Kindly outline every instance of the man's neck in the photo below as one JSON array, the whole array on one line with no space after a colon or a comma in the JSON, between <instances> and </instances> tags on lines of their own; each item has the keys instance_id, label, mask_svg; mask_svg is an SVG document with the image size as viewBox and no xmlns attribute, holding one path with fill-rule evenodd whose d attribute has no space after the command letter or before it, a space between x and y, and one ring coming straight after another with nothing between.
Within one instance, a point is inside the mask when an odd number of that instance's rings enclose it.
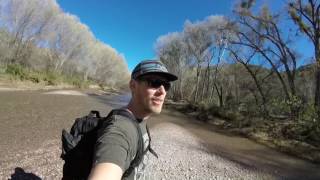
<instances>
[{"instance_id":1,"label":"man's neck","mask_svg":"<svg viewBox=\"0 0 320 180\"><path fill-rule=\"evenodd\" d=\"M140 106L136 104L131 100L127 106L127 108L137 119L141 119L144 120L148 119L151 114L152 113L147 113L140 109L139 108Z\"/></svg>"}]
</instances>

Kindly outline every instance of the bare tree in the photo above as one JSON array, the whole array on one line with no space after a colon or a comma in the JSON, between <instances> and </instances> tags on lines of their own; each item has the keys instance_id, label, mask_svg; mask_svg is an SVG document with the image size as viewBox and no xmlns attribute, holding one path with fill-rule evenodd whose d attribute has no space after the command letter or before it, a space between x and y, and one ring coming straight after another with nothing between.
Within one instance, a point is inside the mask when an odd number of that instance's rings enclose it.
<instances>
[{"instance_id":1,"label":"bare tree","mask_svg":"<svg viewBox=\"0 0 320 180\"><path fill-rule=\"evenodd\" d=\"M316 62L315 83L315 88L314 105L317 111L318 119L320 119L320 2L316 0L309 0L305 1L299 0L294 0L289 3L289 12L294 23L296 23L300 30L302 32L310 39L314 47L314 57Z\"/></svg>"},{"instance_id":2,"label":"bare tree","mask_svg":"<svg viewBox=\"0 0 320 180\"><path fill-rule=\"evenodd\" d=\"M32 48L33 44L35 44L36 40L39 39L43 32L43 30L47 25L51 23L51 20L57 11L57 6L55 1L50 1L32 0L28 1L14 0L9 1L3 1L2 8L5 8L7 10L1 14L1 18L3 21L3 26L7 28L8 32L10 32L13 36L10 46L13 52L13 56L8 60L12 63L18 63L26 65L27 61L26 60L30 56L30 52L29 48Z\"/></svg>"},{"instance_id":3,"label":"bare tree","mask_svg":"<svg viewBox=\"0 0 320 180\"><path fill-rule=\"evenodd\" d=\"M63 12L55 0L0 0L0 64L19 64L29 69L37 70L52 71L66 75L72 76L76 76L86 81L88 79L97 80L104 84L108 83L112 86L124 83L129 79L129 72L123 56L110 46L98 41L87 26L80 22L79 18L73 15Z\"/></svg>"},{"instance_id":4,"label":"bare tree","mask_svg":"<svg viewBox=\"0 0 320 180\"><path fill-rule=\"evenodd\" d=\"M209 35L204 27L203 29L200 23L200 25L190 23L192 22L187 21L184 28L185 40L187 44L188 50L191 56L190 58L193 60L196 67L196 81L194 95L193 101L197 103L198 97L199 86L200 78L200 74L203 62L205 61L205 55L207 48L209 48L211 44L211 38L210 33Z\"/></svg>"},{"instance_id":5,"label":"bare tree","mask_svg":"<svg viewBox=\"0 0 320 180\"><path fill-rule=\"evenodd\" d=\"M253 57L255 57L256 52L254 51L250 53L248 53L247 57L243 57L243 53L239 52L241 51L239 49L238 51L231 48L228 49L231 55L231 56L234 60L242 65L250 75L253 80L257 90L261 98L262 102L261 104L262 104L261 112L265 115L269 114L268 113L267 104L267 99L263 89L261 80L258 79L258 77L259 69L255 70L254 69L250 67ZM255 95L255 93L253 93L254 97L255 97L257 106L259 107L260 105L258 98ZM250 89L250 92L253 92L253 89Z\"/></svg>"},{"instance_id":6,"label":"bare tree","mask_svg":"<svg viewBox=\"0 0 320 180\"><path fill-rule=\"evenodd\" d=\"M272 14L265 5L259 15L254 15L251 11L250 7L248 8L238 7L237 11L238 17L237 24L239 27L236 33L238 37L238 42L235 41L231 43L248 47L252 49L261 55L269 64L277 76L282 86L286 99L290 100L292 97L296 96L296 88L295 83L297 60L297 54L290 45L292 41L289 39L285 39L283 31L279 26L280 16L279 14ZM281 71L285 71L286 79L282 75ZM297 109L291 109L292 114L293 113L297 112Z\"/></svg>"},{"instance_id":7,"label":"bare tree","mask_svg":"<svg viewBox=\"0 0 320 180\"><path fill-rule=\"evenodd\" d=\"M199 83L201 79L204 79L202 90L202 97L200 96L200 101L205 94L205 90L208 89L207 91L208 93L209 72L210 67L214 58L215 49L220 49L215 47L220 45L216 43L221 40L220 31L224 28L222 28L226 23L225 19L221 16L209 16L203 21L192 23L188 20L185 24L184 31L183 31L188 50L189 57L196 67L196 81L193 101L196 102L199 100L199 89L200 85ZM207 68L201 76L201 71L205 65ZM204 86L207 84L207 87Z\"/></svg>"},{"instance_id":8,"label":"bare tree","mask_svg":"<svg viewBox=\"0 0 320 180\"><path fill-rule=\"evenodd\" d=\"M170 33L166 35L159 37L155 45L156 54L163 63L167 65L168 69L172 72L178 75L178 81L174 83L172 89L173 89L172 98L175 100L180 100L184 98L183 94L183 89L185 78L185 74L186 74L188 70L187 53L187 49L181 33Z\"/></svg>"}]
</instances>

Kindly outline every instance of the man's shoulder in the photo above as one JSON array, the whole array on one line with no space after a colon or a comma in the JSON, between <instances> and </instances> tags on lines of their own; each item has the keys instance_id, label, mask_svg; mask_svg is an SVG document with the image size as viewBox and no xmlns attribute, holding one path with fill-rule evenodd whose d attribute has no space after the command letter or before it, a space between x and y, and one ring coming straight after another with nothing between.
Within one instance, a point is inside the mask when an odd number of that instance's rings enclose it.
<instances>
[{"instance_id":1,"label":"man's shoulder","mask_svg":"<svg viewBox=\"0 0 320 180\"><path fill-rule=\"evenodd\" d=\"M108 127L112 127L112 129L118 129L118 130L123 132L130 136L137 133L137 131L134 120L129 117L123 115L115 114L110 116L109 115L108 119L105 119L103 124L104 124L103 126L107 128Z\"/></svg>"}]
</instances>

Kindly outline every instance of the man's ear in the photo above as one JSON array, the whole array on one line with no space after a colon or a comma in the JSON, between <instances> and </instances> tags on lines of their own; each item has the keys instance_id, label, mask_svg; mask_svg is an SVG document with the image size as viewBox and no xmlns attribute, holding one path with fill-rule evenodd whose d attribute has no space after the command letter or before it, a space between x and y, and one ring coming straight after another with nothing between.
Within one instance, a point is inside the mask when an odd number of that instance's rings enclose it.
<instances>
[{"instance_id":1,"label":"man's ear","mask_svg":"<svg viewBox=\"0 0 320 180\"><path fill-rule=\"evenodd\" d=\"M130 90L133 91L136 87L136 85L135 80L131 79L129 83Z\"/></svg>"}]
</instances>

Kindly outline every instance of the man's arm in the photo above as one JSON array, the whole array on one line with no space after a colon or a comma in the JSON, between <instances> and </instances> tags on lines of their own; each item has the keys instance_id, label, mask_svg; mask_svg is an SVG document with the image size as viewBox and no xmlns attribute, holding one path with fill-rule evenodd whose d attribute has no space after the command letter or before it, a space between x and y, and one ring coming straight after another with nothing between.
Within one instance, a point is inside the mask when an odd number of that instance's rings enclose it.
<instances>
[{"instance_id":1,"label":"man's arm","mask_svg":"<svg viewBox=\"0 0 320 180\"><path fill-rule=\"evenodd\" d=\"M89 178L89 180L121 180L122 176L122 169L117 165L113 163L100 163L96 165L95 166L91 171Z\"/></svg>"},{"instance_id":2,"label":"man's arm","mask_svg":"<svg viewBox=\"0 0 320 180\"><path fill-rule=\"evenodd\" d=\"M132 122L127 120L117 119L111 125L107 124L108 121L100 128L97 134L98 138L96 142L93 160L93 166L89 178L91 180L121 180L122 176L124 172L130 165L130 163L134 156L136 152L137 142L135 142L137 138L136 130Z\"/></svg>"}]
</instances>

